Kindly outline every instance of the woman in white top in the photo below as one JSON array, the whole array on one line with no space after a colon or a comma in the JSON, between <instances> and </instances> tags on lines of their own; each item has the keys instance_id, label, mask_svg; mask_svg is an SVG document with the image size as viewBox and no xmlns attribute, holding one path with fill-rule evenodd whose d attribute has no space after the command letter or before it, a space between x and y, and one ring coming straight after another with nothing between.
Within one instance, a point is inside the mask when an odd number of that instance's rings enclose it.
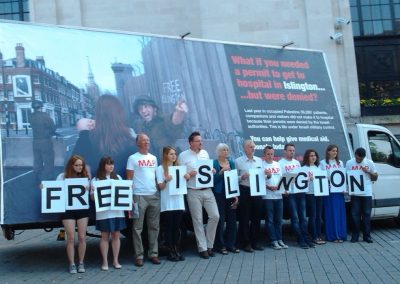
<instances>
[{"instance_id":1,"label":"woman in white top","mask_svg":"<svg viewBox=\"0 0 400 284\"><path fill-rule=\"evenodd\" d=\"M308 217L308 231L311 236L313 244L314 243L319 245L327 243L322 239L322 218L323 198L320 196L315 196L313 183L314 177L313 171L319 169L319 156L317 152L312 149L307 149L304 155L302 170L308 173L309 180L308 185L308 191L306 194L306 209Z\"/></svg>"},{"instance_id":2,"label":"woman in white top","mask_svg":"<svg viewBox=\"0 0 400 284\"><path fill-rule=\"evenodd\" d=\"M176 151L172 146L167 146L163 148L162 164L156 169L156 176L158 187L161 192L161 208L160 210L166 222L166 233L165 231L166 241L170 249L168 260L173 261L183 261L185 258L179 249L180 226L184 210L185 210L184 199L184 195L170 195L168 183L172 178L168 171L168 167L178 165ZM191 177L187 174L185 174L185 179L189 179Z\"/></svg>"},{"instance_id":3,"label":"woman in white top","mask_svg":"<svg viewBox=\"0 0 400 284\"><path fill-rule=\"evenodd\" d=\"M120 240L120 231L126 227L124 211L120 210L106 210L108 211L96 212L96 229L101 231L100 249L102 257L102 263L101 270L106 271L108 270L108 260L109 240L111 234L111 243L113 254L113 265L115 269L119 269L122 267L119 262ZM108 156L104 156L99 163L96 176L93 180L120 179L122 178L114 172L114 162L112 158Z\"/></svg>"},{"instance_id":4,"label":"woman in white top","mask_svg":"<svg viewBox=\"0 0 400 284\"><path fill-rule=\"evenodd\" d=\"M325 236L327 241L331 241L337 243L341 243L347 239L347 232L346 213L344 193L334 193L330 192L329 196L324 197L324 214L325 232ZM336 169L345 169L343 162L339 158L339 150L338 146L334 145L329 145L326 150L326 154L325 159L321 160L320 167L324 170L330 172Z\"/></svg>"}]
</instances>

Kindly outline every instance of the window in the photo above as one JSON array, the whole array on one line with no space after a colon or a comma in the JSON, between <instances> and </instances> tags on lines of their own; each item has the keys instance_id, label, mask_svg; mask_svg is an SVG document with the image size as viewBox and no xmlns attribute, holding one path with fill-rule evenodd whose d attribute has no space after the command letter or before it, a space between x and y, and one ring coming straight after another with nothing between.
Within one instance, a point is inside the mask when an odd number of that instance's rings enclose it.
<instances>
[{"instance_id":1,"label":"window","mask_svg":"<svg viewBox=\"0 0 400 284\"><path fill-rule=\"evenodd\" d=\"M0 18L2 19L13 20L25 21L29 21L29 1L27 0L0 0Z\"/></svg>"},{"instance_id":2,"label":"window","mask_svg":"<svg viewBox=\"0 0 400 284\"><path fill-rule=\"evenodd\" d=\"M400 5L399 0L352 0L350 3L350 9L352 17L352 21L354 36L371 36L394 35L400 34Z\"/></svg>"},{"instance_id":3,"label":"window","mask_svg":"<svg viewBox=\"0 0 400 284\"><path fill-rule=\"evenodd\" d=\"M372 160L376 163L382 163L391 165L395 167L400 167L400 147L397 143L392 137L387 134L382 132L370 131L368 134L368 139L371 152L371 156Z\"/></svg>"}]
</instances>

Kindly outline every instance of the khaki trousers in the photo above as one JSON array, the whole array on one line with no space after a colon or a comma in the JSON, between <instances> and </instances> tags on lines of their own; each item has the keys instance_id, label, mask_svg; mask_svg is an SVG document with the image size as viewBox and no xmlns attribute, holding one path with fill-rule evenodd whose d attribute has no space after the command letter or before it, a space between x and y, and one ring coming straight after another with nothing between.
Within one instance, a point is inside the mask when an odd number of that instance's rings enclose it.
<instances>
[{"instance_id":1,"label":"khaki trousers","mask_svg":"<svg viewBox=\"0 0 400 284\"><path fill-rule=\"evenodd\" d=\"M141 234L143 229L144 218L146 215L146 220L148 235L148 240L149 246L148 253L148 257L158 257L158 237L159 233L160 213L160 196L158 192L153 195L134 195L134 201L138 203L139 207L139 219L133 219L133 228L132 230L133 244L135 252L135 259L143 259L144 255L144 252Z\"/></svg>"},{"instance_id":2,"label":"khaki trousers","mask_svg":"<svg viewBox=\"0 0 400 284\"><path fill-rule=\"evenodd\" d=\"M200 190L196 189L188 189L187 198L189 209L190 211L199 252L205 251L209 248L213 248L216 231L219 219L219 214L217 204L213 193L211 189ZM208 218L206 230L204 229L202 207L204 207L208 215Z\"/></svg>"}]
</instances>

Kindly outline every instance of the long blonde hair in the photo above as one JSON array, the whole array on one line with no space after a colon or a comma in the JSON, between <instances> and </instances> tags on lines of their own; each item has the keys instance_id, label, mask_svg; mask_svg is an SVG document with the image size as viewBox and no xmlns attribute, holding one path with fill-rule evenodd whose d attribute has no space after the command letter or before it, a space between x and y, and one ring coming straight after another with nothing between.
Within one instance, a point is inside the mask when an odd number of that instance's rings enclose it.
<instances>
[{"instance_id":1,"label":"long blonde hair","mask_svg":"<svg viewBox=\"0 0 400 284\"><path fill-rule=\"evenodd\" d=\"M165 146L167 147L163 147L162 164L162 165L164 172L164 176L168 176L169 175L168 170L168 161L169 163L168 155L171 150L175 151L175 154L177 154L177 152L175 148L171 146ZM171 165L176 166L178 166L179 165L177 160Z\"/></svg>"}]
</instances>

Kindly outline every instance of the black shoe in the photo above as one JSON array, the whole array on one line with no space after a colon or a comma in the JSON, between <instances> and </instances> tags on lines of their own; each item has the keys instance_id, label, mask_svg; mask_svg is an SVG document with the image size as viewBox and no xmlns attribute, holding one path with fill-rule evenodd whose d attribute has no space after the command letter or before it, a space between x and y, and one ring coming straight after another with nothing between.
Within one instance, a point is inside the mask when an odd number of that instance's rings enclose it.
<instances>
[{"instance_id":1,"label":"black shoe","mask_svg":"<svg viewBox=\"0 0 400 284\"><path fill-rule=\"evenodd\" d=\"M358 240L357 238L351 238L351 243L355 243L359 241Z\"/></svg>"},{"instance_id":2,"label":"black shoe","mask_svg":"<svg viewBox=\"0 0 400 284\"><path fill-rule=\"evenodd\" d=\"M174 246L174 251L176 255L178 260L180 261L184 261L185 259L185 257L182 253L178 248L177 246Z\"/></svg>"},{"instance_id":3,"label":"black shoe","mask_svg":"<svg viewBox=\"0 0 400 284\"><path fill-rule=\"evenodd\" d=\"M169 247L169 255L167 257L168 260L171 261L175 262L179 260L175 250L174 247L170 246L172 247Z\"/></svg>"},{"instance_id":4,"label":"black shoe","mask_svg":"<svg viewBox=\"0 0 400 284\"><path fill-rule=\"evenodd\" d=\"M245 245L243 248L244 251L249 253L253 253L254 251L252 247L250 246L252 245L247 244L249 245Z\"/></svg>"},{"instance_id":5,"label":"black shoe","mask_svg":"<svg viewBox=\"0 0 400 284\"><path fill-rule=\"evenodd\" d=\"M201 251L203 252L199 252L199 256L204 259L209 259L209 255L207 251Z\"/></svg>"},{"instance_id":6,"label":"black shoe","mask_svg":"<svg viewBox=\"0 0 400 284\"><path fill-rule=\"evenodd\" d=\"M303 243L299 243L299 247L303 249L309 249L309 247L305 242Z\"/></svg>"},{"instance_id":7,"label":"black shoe","mask_svg":"<svg viewBox=\"0 0 400 284\"><path fill-rule=\"evenodd\" d=\"M251 247L253 248L253 249L258 251L262 251L265 249L260 245L255 245Z\"/></svg>"},{"instance_id":8,"label":"black shoe","mask_svg":"<svg viewBox=\"0 0 400 284\"><path fill-rule=\"evenodd\" d=\"M315 248L315 244L309 241L306 241L306 244L311 248Z\"/></svg>"},{"instance_id":9,"label":"black shoe","mask_svg":"<svg viewBox=\"0 0 400 284\"><path fill-rule=\"evenodd\" d=\"M370 238L364 238L363 240L368 243L373 243L373 240Z\"/></svg>"},{"instance_id":10,"label":"black shoe","mask_svg":"<svg viewBox=\"0 0 400 284\"><path fill-rule=\"evenodd\" d=\"M212 248L208 248L207 251L208 255L211 257L215 257L215 253L213 252Z\"/></svg>"}]
</instances>

